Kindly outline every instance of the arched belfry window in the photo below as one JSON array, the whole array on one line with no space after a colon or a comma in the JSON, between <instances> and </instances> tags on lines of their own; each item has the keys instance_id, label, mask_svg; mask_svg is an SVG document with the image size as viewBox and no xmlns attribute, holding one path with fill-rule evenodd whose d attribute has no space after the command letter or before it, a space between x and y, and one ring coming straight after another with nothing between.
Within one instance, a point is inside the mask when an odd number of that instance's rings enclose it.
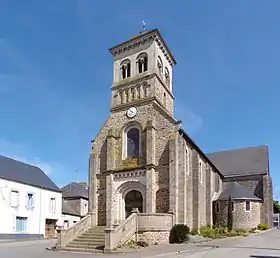
<instances>
[{"instance_id":1,"label":"arched belfry window","mask_svg":"<svg viewBox=\"0 0 280 258\"><path fill-rule=\"evenodd\" d=\"M127 131L126 138L127 138L126 142L127 158L131 158L138 157L140 153L140 132L138 128L133 127Z\"/></svg>"},{"instance_id":2,"label":"arched belfry window","mask_svg":"<svg viewBox=\"0 0 280 258\"><path fill-rule=\"evenodd\" d=\"M165 67L164 77L166 78L164 78L167 85L168 86L170 86L170 75L168 69Z\"/></svg>"},{"instance_id":3,"label":"arched belfry window","mask_svg":"<svg viewBox=\"0 0 280 258\"><path fill-rule=\"evenodd\" d=\"M121 72L121 78L124 79L125 79L131 76L131 65L130 60L127 59L123 61L120 66Z\"/></svg>"},{"instance_id":4,"label":"arched belfry window","mask_svg":"<svg viewBox=\"0 0 280 258\"><path fill-rule=\"evenodd\" d=\"M157 65L160 76L161 75L163 74L163 64L162 60L160 56L158 56L157 61Z\"/></svg>"},{"instance_id":5,"label":"arched belfry window","mask_svg":"<svg viewBox=\"0 0 280 258\"><path fill-rule=\"evenodd\" d=\"M148 69L148 55L145 53L141 53L137 58L137 69L139 74L147 71Z\"/></svg>"}]
</instances>

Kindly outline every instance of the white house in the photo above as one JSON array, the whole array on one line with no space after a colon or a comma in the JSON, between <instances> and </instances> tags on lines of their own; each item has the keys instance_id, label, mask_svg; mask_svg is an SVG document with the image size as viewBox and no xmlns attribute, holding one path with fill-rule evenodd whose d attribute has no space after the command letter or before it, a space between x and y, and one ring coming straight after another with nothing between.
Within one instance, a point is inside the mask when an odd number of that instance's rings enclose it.
<instances>
[{"instance_id":1,"label":"white house","mask_svg":"<svg viewBox=\"0 0 280 258\"><path fill-rule=\"evenodd\" d=\"M0 155L0 238L23 238L43 236L46 237L55 237L56 233L56 222L62 217L62 192L55 184L40 168L17 161Z\"/></svg>"}]
</instances>

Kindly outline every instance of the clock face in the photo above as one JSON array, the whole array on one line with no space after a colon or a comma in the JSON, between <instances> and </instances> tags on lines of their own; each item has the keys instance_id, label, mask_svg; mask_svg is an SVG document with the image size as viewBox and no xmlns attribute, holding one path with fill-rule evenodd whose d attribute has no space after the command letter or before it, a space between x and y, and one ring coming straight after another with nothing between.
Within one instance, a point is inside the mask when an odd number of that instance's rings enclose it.
<instances>
[{"instance_id":1,"label":"clock face","mask_svg":"<svg viewBox=\"0 0 280 258\"><path fill-rule=\"evenodd\" d=\"M137 112L136 108L134 107L130 107L127 111L127 116L130 118L136 117L135 116Z\"/></svg>"}]
</instances>

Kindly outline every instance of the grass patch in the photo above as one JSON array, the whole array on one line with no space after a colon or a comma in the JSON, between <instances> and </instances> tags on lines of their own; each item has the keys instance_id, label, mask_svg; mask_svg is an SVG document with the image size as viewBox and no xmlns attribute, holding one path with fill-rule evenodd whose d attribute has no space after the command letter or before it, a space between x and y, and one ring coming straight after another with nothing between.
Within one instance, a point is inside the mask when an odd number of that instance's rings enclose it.
<instances>
[{"instance_id":1,"label":"grass patch","mask_svg":"<svg viewBox=\"0 0 280 258\"><path fill-rule=\"evenodd\" d=\"M249 232L247 230L243 229L236 229L228 230L227 227L218 227L204 226L206 227L201 227L199 231L200 231L200 235L206 238L217 239L227 237L244 236L248 236L249 234Z\"/></svg>"}]
</instances>

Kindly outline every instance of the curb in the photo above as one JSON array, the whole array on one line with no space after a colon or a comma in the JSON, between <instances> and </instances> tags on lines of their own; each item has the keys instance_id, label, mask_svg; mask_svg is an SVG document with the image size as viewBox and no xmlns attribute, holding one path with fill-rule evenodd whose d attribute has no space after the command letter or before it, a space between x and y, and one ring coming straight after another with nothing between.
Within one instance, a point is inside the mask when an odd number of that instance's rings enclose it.
<instances>
[{"instance_id":1,"label":"curb","mask_svg":"<svg viewBox=\"0 0 280 258\"><path fill-rule=\"evenodd\" d=\"M266 233L275 229L276 228L272 228L270 229L254 233L249 233L249 235L245 236L239 235L241 236L228 237L217 239L213 239L209 241L208 240L208 244L206 243L204 244L200 243L202 244L198 244L195 246L214 246L218 247L218 243L215 243L218 242L228 240L233 240L241 238L244 238L252 236L256 236L261 234ZM216 242L214 242L215 240ZM212 245L211 244L212 241Z\"/></svg>"}]
</instances>

